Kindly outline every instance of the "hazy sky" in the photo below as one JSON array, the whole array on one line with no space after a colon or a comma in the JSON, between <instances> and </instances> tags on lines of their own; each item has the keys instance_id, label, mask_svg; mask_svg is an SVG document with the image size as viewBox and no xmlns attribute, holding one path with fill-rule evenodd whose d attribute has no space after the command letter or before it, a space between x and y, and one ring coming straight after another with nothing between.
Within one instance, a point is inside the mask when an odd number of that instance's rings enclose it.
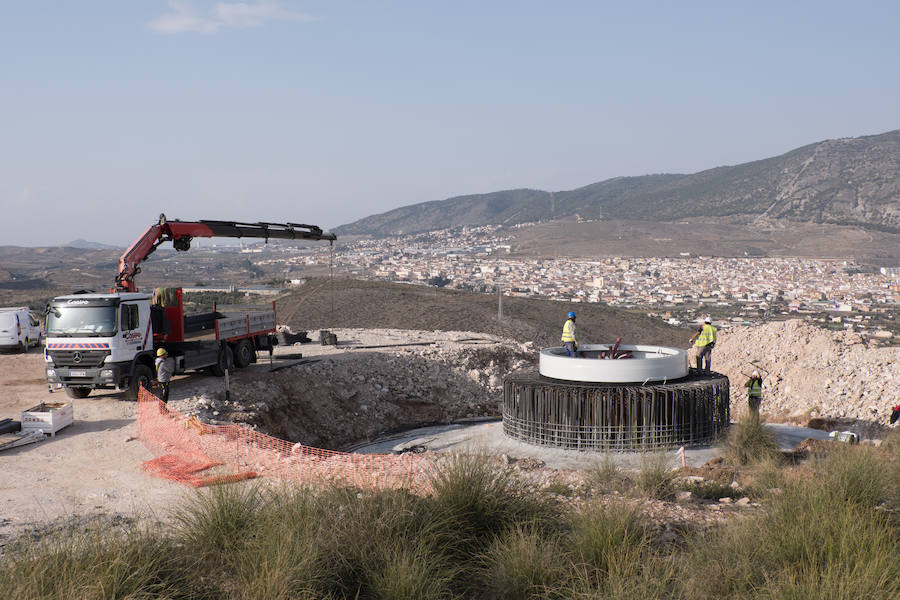
<instances>
[{"instance_id":1,"label":"hazy sky","mask_svg":"<svg viewBox=\"0 0 900 600\"><path fill-rule=\"evenodd\" d=\"M523 187L562 191L621 175L695 171L764 158L824 139L882 133L900 127L900 12L899 2L698 2L356 1L321 1L7 0L0 3L0 245L57 245L79 238L126 246L163 212L170 218L314 223L328 228L408 204L460 195Z\"/></svg>"}]
</instances>

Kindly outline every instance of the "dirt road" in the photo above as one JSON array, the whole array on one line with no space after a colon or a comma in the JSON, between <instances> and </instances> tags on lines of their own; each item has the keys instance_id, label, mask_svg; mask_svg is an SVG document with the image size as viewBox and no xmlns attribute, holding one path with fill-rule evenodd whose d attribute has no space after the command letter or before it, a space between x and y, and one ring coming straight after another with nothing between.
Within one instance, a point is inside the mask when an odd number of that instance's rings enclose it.
<instances>
[{"instance_id":1,"label":"dirt road","mask_svg":"<svg viewBox=\"0 0 900 600\"><path fill-rule=\"evenodd\" d=\"M34 523L44 523L66 516L112 515L165 517L169 509L196 492L190 487L149 476L140 465L153 457L137 437L136 403L125 400L123 394L95 390L88 398L73 400L75 422L44 441L0 452L0 539ZM49 392L44 376L44 363L41 347L24 354L0 353L0 418L20 419L20 412L43 402L71 401L63 391ZM369 346L448 337L444 332L406 332L376 331L372 333L340 331L340 347L311 344L275 348L275 364L291 365L300 354L338 359L348 357L347 345ZM192 412L199 402L223 391L224 379L192 373L174 378L170 403L176 410ZM234 388L259 386L259 381L272 377L268 358L261 356L259 362L234 373L231 380ZM404 348L388 347L380 350L392 354ZM287 371L281 371L275 379L291 378ZM272 390L264 387L257 395L271 394ZM462 333L455 337L471 338L472 334ZM353 354L356 363L363 361L358 354ZM341 414L336 414L333 420L341 420Z\"/></svg>"},{"instance_id":2,"label":"dirt road","mask_svg":"<svg viewBox=\"0 0 900 600\"><path fill-rule=\"evenodd\" d=\"M121 394L102 392L84 399L73 400L75 422L44 441L0 452L0 539L31 523L44 522L71 515L114 514L135 515L162 514L189 491L183 486L149 476L142 471L141 462L153 458L136 437L136 403L124 401ZM44 364L40 347L23 354L0 354L0 418L20 419L20 412L43 402L69 401L64 392L49 393L43 374Z\"/></svg>"}]
</instances>

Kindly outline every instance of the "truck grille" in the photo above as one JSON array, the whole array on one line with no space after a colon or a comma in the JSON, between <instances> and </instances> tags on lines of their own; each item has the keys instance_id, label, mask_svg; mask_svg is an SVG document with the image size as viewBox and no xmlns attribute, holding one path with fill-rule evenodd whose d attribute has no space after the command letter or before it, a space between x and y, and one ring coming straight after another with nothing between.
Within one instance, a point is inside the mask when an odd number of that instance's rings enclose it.
<instances>
[{"instance_id":1,"label":"truck grille","mask_svg":"<svg viewBox=\"0 0 900 600\"><path fill-rule=\"evenodd\" d=\"M111 353L107 350L54 350L48 352L56 367L82 367L87 368L100 367L103 363L106 357Z\"/></svg>"}]
</instances>

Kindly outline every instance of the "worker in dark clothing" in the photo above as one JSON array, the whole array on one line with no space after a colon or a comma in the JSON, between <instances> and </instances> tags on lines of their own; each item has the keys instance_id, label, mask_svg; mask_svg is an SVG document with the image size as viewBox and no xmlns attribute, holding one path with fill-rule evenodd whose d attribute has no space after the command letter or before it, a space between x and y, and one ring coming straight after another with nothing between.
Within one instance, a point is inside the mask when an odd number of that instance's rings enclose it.
<instances>
[{"instance_id":1,"label":"worker in dark clothing","mask_svg":"<svg viewBox=\"0 0 900 600\"><path fill-rule=\"evenodd\" d=\"M716 328L712 326L710 316L704 320L704 323L690 339L697 351L696 360L696 366L697 370L704 370L709 372L711 368L711 353L716 341Z\"/></svg>"},{"instance_id":2,"label":"worker in dark clothing","mask_svg":"<svg viewBox=\"0 0 900 600\"><path fill-rule=\"evenodd\" d=\"M162 401L167 404L169 397L170 382L175 369L174 359L169 356L165 348L159 348L157 352L157 357L155 363L157 374L157 379L162 391Z\"/></svg>"},{"instance_id":3,"label":"worker in dark clothing","mask_svg":"<svg viewBox=\"0 0 900 600\"><path fill-rule=\"evenodd\" d=\"M900 404L897 405L892 408L892 414L890 418L890 424L893 424L899 420L900 420Z\"/></svg>"},{"instance_id":4,"label":"worker in dark clothing","mask_svg":"<svg viewBox=\"0 0 900 600\"><path fill-rule=\"evenodd\" d=\"M744 385L748 390L748 402L750 419L758 425L760 418L759 410L762 397L762 378L758 370L754 370Z\"/></svg>"}]
</instances>

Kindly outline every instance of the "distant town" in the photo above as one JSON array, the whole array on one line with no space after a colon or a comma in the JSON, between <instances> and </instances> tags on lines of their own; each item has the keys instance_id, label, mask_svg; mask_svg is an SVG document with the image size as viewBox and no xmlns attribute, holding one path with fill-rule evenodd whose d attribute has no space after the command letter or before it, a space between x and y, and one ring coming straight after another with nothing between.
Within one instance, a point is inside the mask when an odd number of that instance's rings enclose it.
<instances>
[{"instance_id":1,"label":"distant town","mask_svg":"<svg viewBox=\"0 0 900 600\"><path fill-rule=\"evenodd\" d=\"M893 344L899 332L896 316L900 299L900 269L863 267L850 260L787 258L678 256L661 258L572 258L568 257L522 258L513 256L509 230L496 226L458 228L390 238L340 242L331 258L327 244L311 248L255 244L242 248L241 252L261 254L251 261L268 272L283 272L288 283L299 284L310 268L332 265L335 275L365 279L418 284L515 296L540 297L572 302L597 302L617 307L641 310L675 325L695 323L709 314L722 327L795 317L813 319L830 328L854 330L875 340Z\"/></svg>"}]
</instances>

